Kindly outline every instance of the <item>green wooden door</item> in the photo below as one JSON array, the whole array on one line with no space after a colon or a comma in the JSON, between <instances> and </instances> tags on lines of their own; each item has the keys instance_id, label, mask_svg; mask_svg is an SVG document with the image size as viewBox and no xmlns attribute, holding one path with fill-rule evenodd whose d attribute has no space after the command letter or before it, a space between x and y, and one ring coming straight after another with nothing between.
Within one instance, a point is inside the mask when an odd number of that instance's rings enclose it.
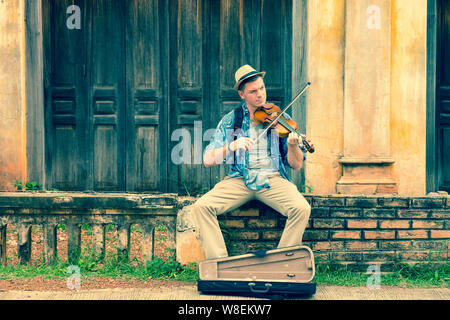
<instances>
[{"instance_id":1,"label":"green wooden door","mask_svg":"<svg viewBox=\"0 0 450 320\"><path fill-rule=\"evenodd\" d=\"M450 59L450 3L447 1L441 1L441 6L439 15L440 25L440 33L438 37L438 53L437 82L436 118L437 124L437 146L438 184L439 190L450 192L450 66L448 62Z\"/></svg>"},{"instance_id":2,"label":"green wooden door","mask_svg":"<svg viewBox=\"0 0 450 320\"><path fill-rule=\"evenodd\" d=\"M46 166L47 188L66 190L133 191L167 191L191 194L207 190L227 172L225 167L206 169L202 164L202 151L209 141L208 130L214 128L222 115L241 103L239 97L233 89L235 70L245 63L267 72L266 82L269 100L283 105L290 95L291 63L290 59L291 45L291 6L289 0L128 0L43 0L46 150ZM74 5L79 8L79 28L68 28L74 13L67 8Z\"/></svg>"}]
</instances>

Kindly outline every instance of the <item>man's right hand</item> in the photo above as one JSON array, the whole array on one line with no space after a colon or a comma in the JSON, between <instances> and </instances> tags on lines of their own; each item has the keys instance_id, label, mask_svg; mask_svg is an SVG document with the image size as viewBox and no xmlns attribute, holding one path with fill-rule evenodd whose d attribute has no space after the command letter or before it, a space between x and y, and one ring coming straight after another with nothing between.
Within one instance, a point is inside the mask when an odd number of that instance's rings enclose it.
<instances>
[{"instance_id":1,"label":"man's right hand","mask_svg":"<svg viewBox=\"0 0 450 320\"><path fill-rule=\"evenodd\" d=\"M225 146L216 149L212 149L205 152L203 156L203 162L206 168L210 167L215 166L222 163L230 151L234 152L239 149L250 150L254 143L252 139L244 137L242 137Z\"/></svg>"},{"instance_id":2,"label":"man's right hand","mask_svg":"<svg viewBox=\"0 0 450 320\"><path fill-rule=\"evenodd\" d=\"M254 143L252 139L250 138L244 137L242 137L230 143L228 147L230 150L234 152L239 149L250 150L252 147Z\"/></svg>"}]
</instances>

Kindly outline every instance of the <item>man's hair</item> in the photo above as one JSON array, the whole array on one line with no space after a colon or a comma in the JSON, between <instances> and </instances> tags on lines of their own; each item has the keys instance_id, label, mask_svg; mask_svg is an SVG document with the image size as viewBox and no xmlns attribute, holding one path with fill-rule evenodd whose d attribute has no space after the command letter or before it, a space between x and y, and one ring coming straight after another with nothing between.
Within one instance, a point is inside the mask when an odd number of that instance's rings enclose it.
<instances>
[{"instance_id":1,"label":"man's hair","mask_svg":"<svg viewBox=\"0 0 450 320\"><path fill-rule=\"evenodd\" d=\"M262 78L263 77L259 74L254 76L253 76L246 79L239 85L238 90L243 91L245 88L245 84L247 84L247 83L256 81L258 78Z\"/></svg>"}]
</instances>

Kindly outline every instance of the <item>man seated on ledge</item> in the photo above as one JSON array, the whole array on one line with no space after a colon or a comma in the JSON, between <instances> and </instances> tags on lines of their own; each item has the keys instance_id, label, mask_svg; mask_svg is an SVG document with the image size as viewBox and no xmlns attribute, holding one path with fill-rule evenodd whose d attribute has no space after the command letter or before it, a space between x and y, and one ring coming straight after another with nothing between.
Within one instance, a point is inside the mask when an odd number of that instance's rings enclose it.
<instances>
[{"instance_id":1,"label":"man seated on ledge","mask_svg":"<svg viewBox=\"0 0 450 320\"><path fill-rule=\"evenodd\" d=\"M311 209L309 204L291 181L285 166L300 170L306 157L301 138L297 133L291 132L288 137L280 138L272 128L260 139L255 143L256 137L263 131L263 126L254 122L254 113L257 108L266 104L266 89L263 79L266 72L258 72L249 65L244 65L235 72L235 88L243 101L241 107L226 114L219 123L211 141L203 155L203 162L206 167L210 167L225 163L232 163L230 171L226 177L195 202L192 209L194 217L197 221L200 231L201 242L206 254L206 259L216 259L228 256L222 233L216 216L235 209L251 200L256 199L268 205L278 212L287 217L286 224L277 248L301 245L304 231L307 225ZM240 129L235 131L235 120L237 111L242 113ZM285 113L286 118L290 117Z\"/></svg>"}]
</instances>

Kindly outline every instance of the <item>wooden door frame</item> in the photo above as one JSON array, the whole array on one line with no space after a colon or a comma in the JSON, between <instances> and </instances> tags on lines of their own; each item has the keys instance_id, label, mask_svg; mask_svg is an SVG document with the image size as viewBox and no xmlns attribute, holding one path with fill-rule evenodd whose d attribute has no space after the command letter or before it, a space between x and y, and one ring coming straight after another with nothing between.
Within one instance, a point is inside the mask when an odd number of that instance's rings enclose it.
<instances>
[{"instance_id":1,"label":"wooden door frame","mask_svg":"<svg viewBox=\"0 0 450 320\"><path fill-rule=\"evenodd\" d=\"M308 42L307 38L308 24L308 0L292 0L291 31L292 31L291 48L292 52L291 59L291 64L292 72L291 89L287 97L290 100L295 97L305 84L309 81L308 77L307 60L307 46ZM306 134L306 124L307 104L306 93L300 98L292 112L292 117L298 124L298 131ZM303 189L306 183L305 178L305 167L303 166L300 172L293 171L292 178L294 182L302 193L306 190Z\"/></svg>"},{"instance_id":2,"label":"wooden door frame","mask_svg":"<svg viewBox=\"0 0 450 320\"><path fill-rule=\"evenodd\" d=\"M44 76L43 31L42 0L24 0L25 20L25 66L26 116L27 181L35 181L47 188L45 164L45 129ZM291 24L292 36L292 54L291 58L292 74L291 86L288 90L290 96L294 95L307 79L307 63L306 58L307 54L307 0L292 0L292 11L291 20L286 22ZM301 98L300 105L292 113L293 117L299 124L300 129L306 128L306 98ZM300 177L293 177L297 183L304 184L304 171L302 170ZM428 120L427 122L427 143L429 133L433 132L434 137L434 130L428 130ZM427 174L428 172L428 157L429 153L427 148ZM435 4L436 0L429 0L429 8L430 2ZM427 99L427 114L429 104ZM168 182L162 181L163 185ZM432 124L433 129L436 123Z\"/></svg>"},{"instance_id":3,"label":"wooden door frame","mask_svg":"<svg viewBox=\"0 0 450 320\"><path fill-rule=\"evenodd\" d=\"M24 0L25 20L25 52L26 58L25 65L26 69L25 78L26 102L26 133L27 181L35 181L46 188L45 161L45 129L44 78L43 45L42 0Z\"/></svg>"}]
</instances>

